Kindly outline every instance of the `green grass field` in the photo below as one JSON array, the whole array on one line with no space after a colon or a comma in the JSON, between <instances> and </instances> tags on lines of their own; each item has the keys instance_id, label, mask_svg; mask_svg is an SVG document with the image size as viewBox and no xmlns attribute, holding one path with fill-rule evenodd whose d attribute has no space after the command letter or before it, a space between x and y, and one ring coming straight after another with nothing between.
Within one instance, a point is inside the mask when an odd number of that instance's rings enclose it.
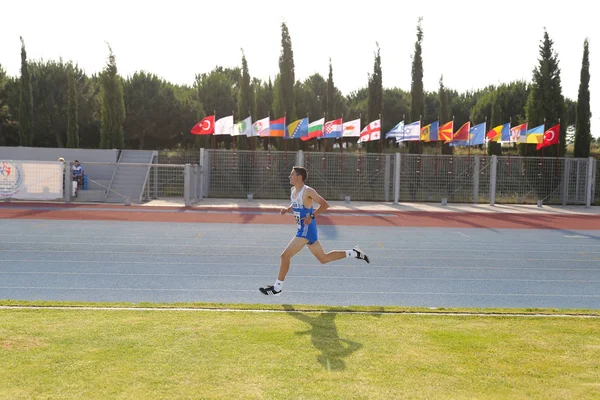
<instances>
[{"instance_id":1,"label":"green grass field","mask_svg":"<svg viewBox=\"0 0 600 400\"><path fill-rule=\"evenodd\" d=\"M574 311L570 314L587 313L597 317L439 315L440 310L424 315L390 312L402 309L373 309L373 314L350 314L345 307L329 312L310 311L296 312L293 306L273 306L285 312L154 310L24 309L0 308L0 399L57 398L115 398L119 399L210 398L249 399L273 398L382 399L414 398L433 399L492 398L584 399L600 397L600 319L597 312ZM4 301L0 305L24 304ZM493 310L501 314L510 310ZM550 315L557 310L545 310Z\"/></svg>"}]
</instances>

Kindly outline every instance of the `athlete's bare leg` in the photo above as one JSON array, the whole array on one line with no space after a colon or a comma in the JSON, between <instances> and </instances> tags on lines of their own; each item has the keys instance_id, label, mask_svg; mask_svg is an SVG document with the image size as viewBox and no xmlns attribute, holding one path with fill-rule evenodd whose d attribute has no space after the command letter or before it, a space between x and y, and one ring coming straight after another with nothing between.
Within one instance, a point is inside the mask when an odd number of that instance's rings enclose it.
<instances>
[{"instance_id":1,"label":"athlete's bare leg","mask_svg":"<svg viewBox=\"0 0 600 400\"><path fill-rule=\"evenodd\" d=\"M283 282L289 270L291 258L296 254L308 243L308 239L298 237L294 237L289 243L281 255L281 260L279 272L278 276L278 280Z\"/></svg>"},{"instance_id":2,"label":"athlete's bare leg","mask_svg":"<svg viewBox=\"0 0 600 400\"><path fill-rule=\"evenodd\" d=\"M318 260L323 264L324 264L347 257L347 252L342 250L334 250L326 253L323 248L319 240L317 240L312 244L308 244L307 247Z\"/></svg>"}]
</instances>

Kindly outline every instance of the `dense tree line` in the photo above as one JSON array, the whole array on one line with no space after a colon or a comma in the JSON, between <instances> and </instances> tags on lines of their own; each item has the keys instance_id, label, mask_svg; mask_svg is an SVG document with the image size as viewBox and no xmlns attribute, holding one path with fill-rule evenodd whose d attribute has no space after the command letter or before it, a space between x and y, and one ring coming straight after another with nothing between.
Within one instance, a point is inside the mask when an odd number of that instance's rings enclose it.
<instances>
[{"instance_id":1,"label":"dense tree line","mask_svg":"<svg viewBox=\"0 0 600 400\"><path fill-rule=\"evenodd\" d=\"M126 78L118 74L118 58L108 46L107 62L102 72L88 77L76 63L60 60L40 61L27 59L25 41L21 39L21 74L17 77L8 76L0 64L0 145L8 146L156 149L193 148L219 146L247 149L261 146L257 139L222 137L197 137L189 134L189 129L204 116L214 114L218 118L233 114L237 122L249 116L255 121L268 116L274 119L285 116L288 122L308 116L310 120L343 118L347 120L360 118L363 126L378 118L382 121L382 141L367 145L368 151L381 151L381 146L398 145L384 140L385 133L403 119L407 123L421 119L423 125L439 119L441 124L453 118L455 129L470 120L473 124L488 121L488 128L510 121L514 125L527 120L531 127L545 122L547 127L561 121L561 143L557 151L564 155L567 126L575 126L577 155L588 156L591 139L589 101L589 47L585 40L578 102L566 99L562 95L559 61L548 33L544 32L539 51L539 64L535 66L531 82L517 81L460 93L444 85L442 76L438 91L429 93L423 89L423 77L426 72L426 63L421 56L425 37L419 20L413 60L410 92L397 88L383 88L382 83L381 53L378 44L374 54L374 67L363 88L344 95L335 85L334 63L330 59L328 77L317 74L299 80L295 73L291 35L285 23L281 25L281 48L278 74L266 81L250 76L251 69L242 50L240 66L231 68L218 66L211 71L197 74L192 86L176 85L145 71L138 71ZM314 142L286 144L306 149L319 147ZM522 151L535 154L535 145L520 145ZM489 145L488 152L500 155L500 145ZM320 148L331 148L333 140L320 142ZM282 147L281 139L267 142L276 147ZM452 152L448 146L442 146L442 153ZM557 149L545 149L549 156ZM408 151L417 152L414 144Z\"/></svg>"}]
</instances>

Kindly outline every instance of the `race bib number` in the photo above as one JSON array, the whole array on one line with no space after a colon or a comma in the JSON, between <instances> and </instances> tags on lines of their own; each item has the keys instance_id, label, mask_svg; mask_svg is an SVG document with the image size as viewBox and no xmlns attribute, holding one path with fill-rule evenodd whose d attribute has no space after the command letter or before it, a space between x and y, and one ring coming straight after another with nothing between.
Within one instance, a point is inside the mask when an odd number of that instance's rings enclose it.
<instances>
[{"instance_id":1,"label":"race bib number","mask_svg":"<svg viewBox=\"0 0 600 400\"><path fill-rule=\"evenodd\" d=\"M300 230L301 227L301 222L300 213L298 212L294 212L294 216L296 220L297 225Z\"/></svg>"}]
</instances>

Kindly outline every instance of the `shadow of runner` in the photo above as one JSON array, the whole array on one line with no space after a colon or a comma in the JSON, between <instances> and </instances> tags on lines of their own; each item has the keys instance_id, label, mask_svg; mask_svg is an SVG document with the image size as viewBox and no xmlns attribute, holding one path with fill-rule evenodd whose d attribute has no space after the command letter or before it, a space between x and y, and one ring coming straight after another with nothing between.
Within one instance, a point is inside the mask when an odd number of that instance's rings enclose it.
<instances>
[{"instance_id":1,"label":"shadow of runner","mask_svg":"<svg viewBox=\"0 0 600 400\"><path fill-rule=\"evenodd\" d=\"M345 368L345 363L343 359L361 348L362 344L347 339L339 338L335 323L335 319L338 313L330 312L315 313L314 317L306 313L297 312L291 305L282 305L289 315L311 326L309 330L297 332L296 334L301 335L311 334L312 345L322 353L317 356L317 360L327 371L343 371Z\"/></svg>"}]
</instances>

